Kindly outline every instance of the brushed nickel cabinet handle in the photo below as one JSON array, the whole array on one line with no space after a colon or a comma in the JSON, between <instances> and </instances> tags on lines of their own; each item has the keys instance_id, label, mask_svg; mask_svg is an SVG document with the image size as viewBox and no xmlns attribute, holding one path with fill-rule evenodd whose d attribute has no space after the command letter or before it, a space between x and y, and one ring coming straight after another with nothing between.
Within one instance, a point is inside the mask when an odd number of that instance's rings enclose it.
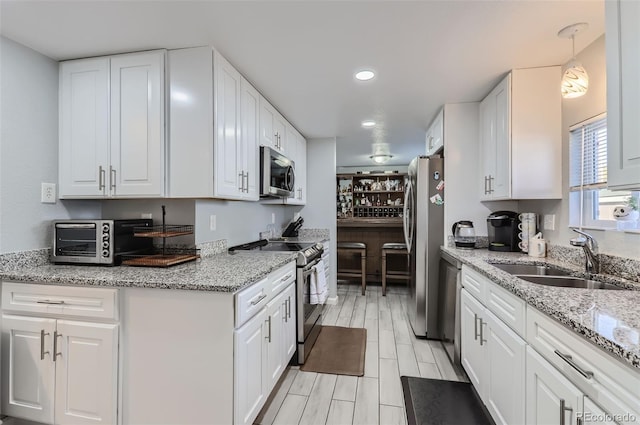
<instances>
[{"instance_id":1,"label":"brushed nickel cabinet handle","mask_svg":"<svg viewBox=\"0 0 640 425\"><path fill-rule=\"evenodd\" d=\"M484 193L485 195L489 193L488 184L488 177L486 176L484 176Z\"/></svg>"},{"instance_id":2,"label":"brushed nickel cabinet handle","mask_svg":"<svg viewBox=\"0 0 640 425\"><path fill-rule=\"evenodd\" d=\"M238 177L240 177L241 186L237 189L239 190L243 192L244 192L244 173L242 172L238 174Z\"/></svg>"},{"instance_id":3,"label":"brushed nickel cabinet handle","mask_svg":"<svg viewBox=\"0 0 640 425\"><path fill-rule=\"evenodd\" d=\"M250 304L255 306L255 305L259 304L262 300L266 298L268 296L265 294L261 294L261 295L254 299L255 300L250 301Z\"/></svg>"},{"instance_id":4,"label":"brushed nickel cabinet handle","mask_svg":"<svg viewBox=\"0 0 640 425\"><path fill-rule=\"evenodd\" d=\"M266 321L268 324L268 334L266 338L267 340L268 338L268 342L271 343L271 317L270 315Z\"/></svg>"},{"instance_id":5,"label":"brushed nickel cabinet handle","mask_svg":"<svg viewBox=\"0 0 640 425\"><path fill-rule=\"evenodd\" d=\"M62 300L57 301L45 300L39 300L35 302L39 304L58 305L62 305L66 303Z\"/></svg>"},{"instance_id":6,"label":"brushed nickel cabinet handle","mask_svg":"<svg viewBox=\"0 0 640 425\"><path fill-rule=\"evenodd\" d=\"M288 299L289 306L288 313L289 318L291 318L291 296L289 296Z\"/></svg>"},{"instance_id":7,"label":"brushed nickel cabinet handle","mask_svg":"<svg viewBox=\"0 0 640 425\"><path fill-rule=\"evenodd\" d=\"M245 173L243 173L243 185L245 189L244 191L245 193L249 193L249 173L248 171ZM246 177L246 183L245 185L244 180Z\"/></svg>"},{"instance_id":8,"label":"brushed nickel cabinet handle","mask_svg":"<svg viewBox=\"0 0 640 425\"><path fill-rule=\"evenodd\" d=\"M480 336L479 334L480 340L480 344L481 346L488 341L485 338L484 340L484 336L483 325L484 327L487 323L482 320L484 319L480 318Z\"/></svg>"},{"instance_id":9,"label":"brushed nickel cabinet handle","mask_svg":"<svg viewBox=\"0 0 640 425\"><path fill-rule=\"evenodd\" d=\"M564 399L560 399L560 425L566 425L565 416L565 412L568 411L572 413L573 409L569 407L566 407L566 403Z\"/></svg>"},{"instance_id":10,"label":"brushed nickel cabinet handle","mask_svg":"<svg viewBox=\"0 0 640 425\"><path fill-rule=\"evenodd\" d=\"M49 354L49 351L44 351L45 343L44 339L46 335L48 335L50 334L43 329L40 333L40 359L43 360L44 360L44 358L45 354Z\"/></svg>"},{"instance_id":11,"label":"brushed nickel cabinet handle","mask_svg":"<svg viewBox=\"0 0 640 425\"><path fill-rule=\"evenodd\" d=\"M57 338L64 336L61 334L57 333L57 331L54 331L54 336L53 355L53 361L55 362L57 356L63 354L58 352L57 351L58 348L57 343Z\"/></svg>"},{"instance_id":12,"label":"brushed nickel cabinet handle","mask_svg":"<svg viewBox=\"0 0 640 425\"><path fill-rule=\"evenodd\" d=\"M559 350L554 350L554 353L557 355L584 377L587 379L591 379L594 375L595 374L591 371L585 371L574 362L571 355L561 353Z\"/></svg>"},{"instance_id":13,"label":"brushed nickel cabinet handle","mask_svg":"<svg viewBox=\"0 0 640 425\"><path fill-rule=\"evenodd\" d=\"M111 189L115 190L116 186L116 169L111 166L109 167L110 171L110 189Z\"/></svg>"},{"instance_id":14,"label":"brushed nickel cabinet handle","mask_svg":"<svg viewBox=\"0 0 640 425\"><path fill-rule=\"evenodd\" d=\"M477 340L479 336L478 329L478 319L479 319L476 313L474 313L474 340Z\"/></svg>"},{"instance_id":15,"label":"brushed nickel cabinet handle","mask_svg":"<svg viewBox=\"0 0 640 425\"><path fill-rule=\"evenodd\" d=\"M105 188L105 171L103 167L101 166L99 166L99 190L104 190Z\"/></svg>"}]
</instances>

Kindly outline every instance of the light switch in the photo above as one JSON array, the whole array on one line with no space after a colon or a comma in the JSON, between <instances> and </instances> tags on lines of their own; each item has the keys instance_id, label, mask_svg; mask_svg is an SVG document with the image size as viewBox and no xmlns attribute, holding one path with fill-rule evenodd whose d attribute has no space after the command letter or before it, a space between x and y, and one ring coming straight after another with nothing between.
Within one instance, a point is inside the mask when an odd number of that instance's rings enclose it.
<instances>
[{"instance_id":1,"label":"light switch","mask_svg":"<svg viewBox=\"0 0 640 425\"><path fill-rule=\"evenodd\" d=\"M555 214L546 214L544 215L543 228L545 230L555 230Z\"/></svg>"},{"instance_id":2,"label":"light switch","mask_svg":"<svg viewBox=\"0 0 640 425\"><path fill-rule=\"evenodd\" d=\"M217 226L217 222L216 215L210 215L210 229L211 231L215 231Z\"/></svg>"}]
</instances>

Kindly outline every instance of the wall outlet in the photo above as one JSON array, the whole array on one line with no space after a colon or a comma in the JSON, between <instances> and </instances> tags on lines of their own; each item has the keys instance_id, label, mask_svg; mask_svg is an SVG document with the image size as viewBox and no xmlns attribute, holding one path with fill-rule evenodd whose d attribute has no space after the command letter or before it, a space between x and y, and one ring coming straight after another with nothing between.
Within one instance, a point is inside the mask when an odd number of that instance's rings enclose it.
<instances>
[{"instance_id":1,"label":"wall outlet","mask_svg":"<svg viewBox=\"0 0 640 425\"><path fill-rule=\"evenodd\" d=\"M210 215L210 229L211 231L215 231L217 227L217 220L216 215Z\"/></svg>"},{"instance_id":2,"label":"wall outlet","mask_svg":"<svg viewBox=\"0 0 640 425\"><path fill-rule=\"evenodd\" d=\"M153 217L152 213L141 213L141 218L144 219L152 219Z\"/></svg>"},{"instance_id":3,"label":"wall outlet","mask_svg":"<svg viewBox=\"0 0 640 425\"><path fill-rule=\"evenodd\" d=\"M545 214L544 216L543 225L543 229L546 230L555 230L555 214Z\"/></svg>"},{"instance_id":4,"label":"wall outlet","mask_svg":"<svg viewBox=\"0 0 640 425\"><path fill-rule=\"evenodd\" d=\"M41 183L41 203L56 204L56 183Z\"/></svg>"}]
</instances>

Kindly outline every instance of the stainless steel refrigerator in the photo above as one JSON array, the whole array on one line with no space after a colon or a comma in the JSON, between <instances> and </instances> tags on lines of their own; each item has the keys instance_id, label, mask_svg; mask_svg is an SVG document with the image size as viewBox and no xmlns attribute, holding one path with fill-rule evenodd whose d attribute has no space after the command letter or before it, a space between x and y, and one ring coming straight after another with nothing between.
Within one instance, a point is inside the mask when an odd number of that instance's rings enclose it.
<instances>
[{"instance_id":1,"label":"stainless steel refrigerator","mask_svg":"<svg viewBox=\"0 0 640 425\"><path fill-rule=\"evenodd\" d=\"M438 275L440 254L440 247L443 243L444 207L444 160L440 157L426 157L420 156L411 161L408 170L408 176L405 189L405 198L403 218L405 240L409 251L411 279L409 281L409 290L406 309L409 321L416 336L439 340L438 311Z\"/></svg>"}]
</instances>

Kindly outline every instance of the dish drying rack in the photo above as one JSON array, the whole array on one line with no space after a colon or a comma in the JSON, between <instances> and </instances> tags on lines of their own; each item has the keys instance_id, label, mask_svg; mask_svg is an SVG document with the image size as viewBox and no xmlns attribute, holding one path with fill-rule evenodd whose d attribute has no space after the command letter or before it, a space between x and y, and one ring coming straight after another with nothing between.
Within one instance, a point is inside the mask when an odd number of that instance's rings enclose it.
<instances>
[{"instance_id":1,"label":"dish drying rack","mask_svg":"<svg viewBox=\"0 0 640 425\"><path fill-rule=\"evenodd\" d=\"M162 224L148 227L138 227L133 229L134 237L158 238L162 238L162 244L159 249L160 251L153 254L135 255L124 256L122 264L132 266L155 267L168 267L196 260L200 257L198 248L177 248L173 247L169 248L166 245L166 239L168 238L193 234L194 225L167 225L165 221L166 217L166 212L164 204L162 207Z\"/></svg>"}]
</instances>

